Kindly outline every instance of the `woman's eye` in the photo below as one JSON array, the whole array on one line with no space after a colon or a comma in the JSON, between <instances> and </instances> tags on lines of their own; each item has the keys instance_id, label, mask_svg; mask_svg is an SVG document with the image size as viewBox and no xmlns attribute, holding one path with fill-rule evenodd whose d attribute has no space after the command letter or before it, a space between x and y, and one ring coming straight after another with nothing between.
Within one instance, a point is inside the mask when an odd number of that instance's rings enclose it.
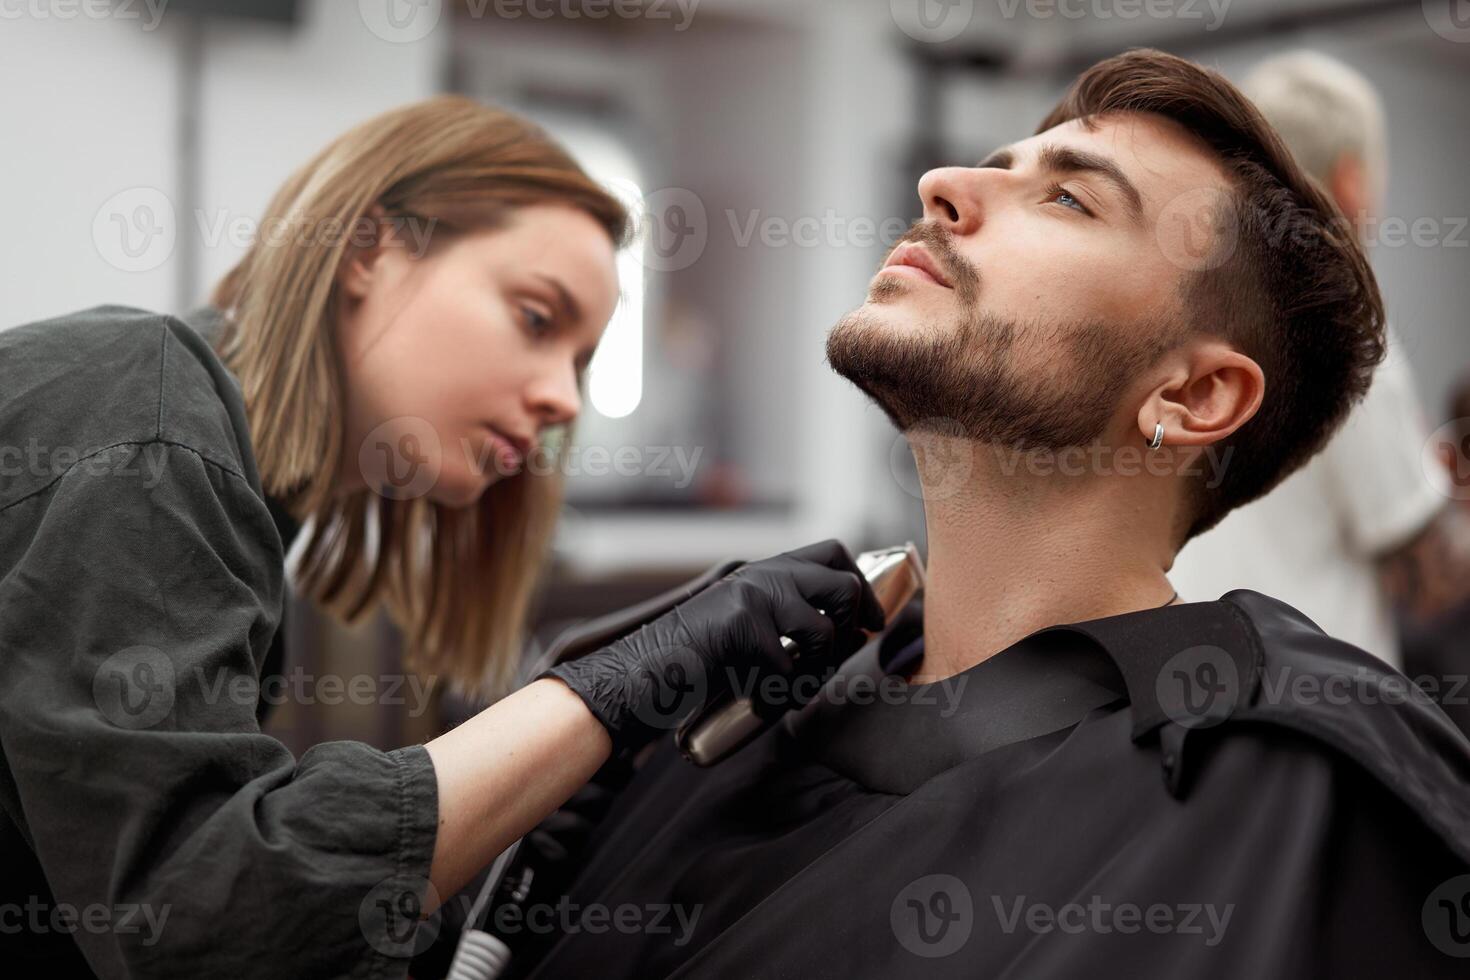
<instances>
[{"instance_id":1,"label":"woman's eye","mask_svg":"<svg viewBox=\"0 0 1470 980\"><path fill-rule=\"evenodd\" d=\"M1048 189L1048 200L1059 198L1064 199L1058 202L1065 206L1086 214L1091 214L1074 194L1061 185L1054 185Z\"/></svg>"},{"instance_id":2,"label":"woman's eye","mask_svg":"<svg viewBox=\"0 0 1470 980\"><path fill-rule=\"evenodd\" d=\"M536 307L522 304L521 309L522 315L527 327L535 334L543 334L549 331L552 325L552 317Z\"/></svg>"}]
</instances>

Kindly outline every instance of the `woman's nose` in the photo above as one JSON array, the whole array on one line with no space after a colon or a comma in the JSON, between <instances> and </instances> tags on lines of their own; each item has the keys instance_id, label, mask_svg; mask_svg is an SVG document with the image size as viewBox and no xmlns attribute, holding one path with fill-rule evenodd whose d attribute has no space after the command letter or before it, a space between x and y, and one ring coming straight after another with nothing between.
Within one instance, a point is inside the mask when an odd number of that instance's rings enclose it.
<instances>
[{"instance_id":1,"label":"woman's nose","mask_svg":"<svg viewBox=\"0 0 1470 980\"><path fill-rule=\"evenodd\" d=\"M983 209L980 194L980 181L975 168L947 167L932 170L923 175L918 184L918 191L923 207L925 220L941 225L954 236L961 236L974 233L979 228L983 218Z\"/></svg>"},{"instance_id":2,"label":"woman's nose","mask_svg":"<svg viewBox=\"0 0 1470 980\"><path fill-rule=\"evenodd\" d=\"M527 397L531 411L544 427L572 422L578 415L582 406L580 388L576 371L569 366L536 378L528 388Z\"/></svg>"}]
</instances>

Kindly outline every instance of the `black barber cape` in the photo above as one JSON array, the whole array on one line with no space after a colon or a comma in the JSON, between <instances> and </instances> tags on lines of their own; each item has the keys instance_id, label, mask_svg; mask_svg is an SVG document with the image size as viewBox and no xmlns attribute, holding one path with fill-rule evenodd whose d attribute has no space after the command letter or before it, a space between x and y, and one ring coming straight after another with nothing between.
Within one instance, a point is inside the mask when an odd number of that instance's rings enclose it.
<instances>
[{"instance_id":1,"label":"black barber cape","mask_svg":"<svg viewBox=\"0 0 1470 980\"><path fill-rule=\"evenodd\" d=\"M495 924L514 943L556 929L534 977L973 977L1037 979L1059 977L1470 977L1470 746L1430 701L1377 659L1332 638L1284 603L1243 589L1213 601L1143 611L1040 631L949 680L864 698L857 677L877 678L921 652L921 637L897 655L874 644L851 659L805 711L716 768L698 770L664 743L624 792L594 840L589 861L557 907L528 908Z\"/></svg>"},{"instance_id":2,"label":"black barber cape","mask_svg":"<svg viewBox=\"0 0 1470 980\"><path fill-rule=\"evenodd\" d=\"M400 977L406 974L415 918L397 914L424 887L436 835L438 784L423 746L384 752L356 742L325 742L297 757L258 726L262 674L278 663L286 546L295 526L262 492L239 385L204 339L214 318L206 307L183 319L111 305L0 332L0 868L0 977Z\"/></svg>"}]
</instances>

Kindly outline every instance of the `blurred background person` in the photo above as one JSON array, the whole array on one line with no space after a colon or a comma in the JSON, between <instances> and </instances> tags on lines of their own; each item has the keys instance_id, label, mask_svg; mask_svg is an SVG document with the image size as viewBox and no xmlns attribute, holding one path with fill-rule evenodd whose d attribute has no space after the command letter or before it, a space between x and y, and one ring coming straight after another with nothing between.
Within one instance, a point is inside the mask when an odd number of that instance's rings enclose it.
<instances>
[{"instance_id":1,"label":"blurred background person","mask_svg":"<svg viewBox=\"0 0 1470 980\"><path fill-rule=\"evenodd\" d=\"M1185 598L1208 601L1234 588L1250 588L1282 599L1314 620L1326 633L1349 641L1399 668L1404 666L1394 619L1396 602L1415 618L1439 613L1470 593L1470 550L1464 543L1465 513L1451 506L1447 479L1437 466L1425 467L1423 457L1429 434L1417 384L1406 358L1390 305L1389 352L1368 393L1325 449L1267 496L1228 515L1219 525L1185 545L1169 576ZM1295 50L1267 59L1247 75L1241 85L1279 132L1306 171L1327 188L1365 245L1372 246L1387 182L1387 138L1383 103L1369 81L1343 62L1312 50Z\"/></svg>"},{"instance_id":2,"label":"blurred background person","mask_svg":"<svg viewBox=\"0 0 1470 980\"><path fill-rule=\"evenodd\" d=\"M1399 611L1405 672L1435 698L1460 729L1470 735L1470 599L1462 595L1458 599L1442 602L1440 610L1427 616L1416 616L1406 610ZM1463 374L1448 403L1448 419L1432 436L1431 451L1448 471L1454 509L1461 515L1457 521L1446 522L1447 534L1459 534L1458 540L1447 541L1445 545L1463 552L1470 544L1464 539L1470 524L1470 473L1465 465L1470 461L1470 372Z\"/></svg>"}]
</instances>

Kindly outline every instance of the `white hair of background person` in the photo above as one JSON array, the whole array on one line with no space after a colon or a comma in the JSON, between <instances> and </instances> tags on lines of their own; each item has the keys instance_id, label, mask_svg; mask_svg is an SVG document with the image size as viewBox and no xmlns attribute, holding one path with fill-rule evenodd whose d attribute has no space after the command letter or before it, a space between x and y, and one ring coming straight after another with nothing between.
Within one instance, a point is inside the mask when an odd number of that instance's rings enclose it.
<instances>
[{"instance_id":1,"label":"white hair of background person","mask_svg":"<svg viewBox=\"0 0 1470 980\"><path fill-rule=\"evenodd\" d=\"M1241 90L1252 99L1279 133L1305 171L1334 193L1334 169L1343 166L1361 165L1365 171L1364 206L1371 209L1384 199L1387 177L1387 141L1384 105L1374 86L1359 72L1341 61L1316 51L1300 49L1269 57L1254 68L1241 83Z\"/></svg>"}]
</instances>

